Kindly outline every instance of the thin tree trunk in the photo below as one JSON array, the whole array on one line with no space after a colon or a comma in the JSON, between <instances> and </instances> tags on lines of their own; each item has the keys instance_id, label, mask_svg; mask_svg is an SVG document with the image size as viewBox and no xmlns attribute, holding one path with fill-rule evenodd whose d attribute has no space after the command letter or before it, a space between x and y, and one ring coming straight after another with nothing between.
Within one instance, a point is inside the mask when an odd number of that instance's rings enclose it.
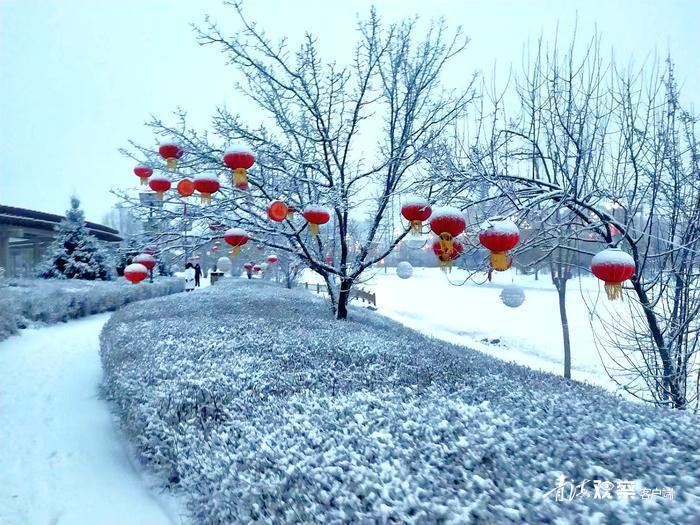
<instances>
[{"instance_id":1,"label":"thin tree trunk","mask_svg":"<svg viewBox=\"0 0 700 525\"><path fill-rule=\"evenodd\" d=\"M558 292L559 308L562 329L564 352L564 377L567 379L571 379L571 357L570 338L568 320L566 308L566 284L567 280L563 278L558 278L555 283Z\"/></svg>"}]
</instances>

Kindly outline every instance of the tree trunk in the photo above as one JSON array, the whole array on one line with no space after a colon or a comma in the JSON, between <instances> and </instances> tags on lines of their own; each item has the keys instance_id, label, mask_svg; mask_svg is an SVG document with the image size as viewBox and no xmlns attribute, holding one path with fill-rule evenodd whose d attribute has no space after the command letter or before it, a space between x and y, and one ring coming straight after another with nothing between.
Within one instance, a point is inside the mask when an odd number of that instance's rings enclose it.
<instances>
[{"instance_id":1,"label":"tree trunk","mask_svg":"<svg viewBox=\"0 0 700 525\"><path fill-rule=\"evenodd\" d=\"M685 399L679 388L677 375L674 371L671 358L655 313L650 303L646 292L636 276L632 278L633 287L644 312L652 337L662 363L664 375L662 381L665 392L662 392L662 396L666 399L671 401L673 408L683 408L686 403Z\"/></svg>"},{"instance_id":2,"label":"tree trunk","mask_svg":"<svg viewBox=\"0 0 700 525\"><path fill-rule=\"evenodd\" d=\"M564 278L557 278L555 284L557 289L559 302L559 310L562 329L564 352L564 377L567 379L571 379L571 359L570 340L568 318L566 308L566 286L567 280Z\"/></svg>"},{"instance_id":3,"label":"tree trunk","mask_svg":"<svg viewBox=\"0 0 700 525\"><path fill-rule=\"evenodd\" d=\"M353 282L352 279L343 278L340 282L341 283L339 292L337 305L336 312L336 318L339 320L346 320L347 318L348 309L347 308L350 297L350 293Z\"/></svg>"}]
</instances>

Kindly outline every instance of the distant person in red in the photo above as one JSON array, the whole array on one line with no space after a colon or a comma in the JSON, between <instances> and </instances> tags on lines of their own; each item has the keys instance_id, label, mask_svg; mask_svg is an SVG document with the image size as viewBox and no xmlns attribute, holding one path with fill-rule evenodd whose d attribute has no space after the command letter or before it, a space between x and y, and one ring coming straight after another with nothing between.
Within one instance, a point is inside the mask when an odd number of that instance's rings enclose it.
<instances>
[{"instance_id":1,"label":"distant person in red","mask_svg":"<svg viewBox=\"0 0 700 525\"><path fill-rule=\"evenodd\" d=\"M198 263L194 266L195 274L195 285L196 287L200 287L200 281L202 273L201 265Z\"/></svg>"}]
</instances>

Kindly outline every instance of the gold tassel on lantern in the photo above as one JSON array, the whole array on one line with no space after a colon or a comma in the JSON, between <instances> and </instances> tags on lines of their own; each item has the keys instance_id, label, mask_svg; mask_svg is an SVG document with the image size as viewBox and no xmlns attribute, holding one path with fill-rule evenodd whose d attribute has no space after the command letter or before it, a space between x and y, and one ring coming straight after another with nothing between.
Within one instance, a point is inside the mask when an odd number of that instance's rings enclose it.
<instances>
[{"instance_id":1,"label":"gold tassel on lantern","mask_svg":"<svg viewBox=\"0 0 700 525\"><path fill-rule=\"evenodd\" d=\"M500 271L504 271L508 270L509 264L509 258L507 252L490 252L490 259L491 267L495 270Z\"/></svg>"},{"instance_id":2,"label":"gold tassel on lantern","mask_svg":"<svg viewBox=\"0 0 700 525\"><path fill-rule=\"evenodd\" d=\"M444 273L451 273L452 264L452 260L451 259L445 260L440 259L439 262L441 269Z\"/></svg>"},{"instance_id":3,"label":"gold tassel on lantern","mask_svg":"<svg viewBox=\"0 0 700 525\"><path fill-rule=\"evenodd\" d=\"M319 233L319 225L314 223L310 223L310 231L312 235L318 235Z\"/></svg>"},{"instance_id":4,"label":"gold tassel on lantern","mask_svg":"<svg viewBox=\"0 0 700 525\"><path fill-rule=\"evenodd\" d=\"M247 173L245 168L237 168L231 171L233 171L232 181L235 187L239 187L247 185Z\"/></svg>"},{"instance_id":5,"label":"gold tassel on lantern","mask_svg":"<svg viewBox=\"0 0 700 525\"><path fill-rule=\"evenodd\" d=\"M148 183L148 182L147 178L142 178L140 179L141 183L142 186L146 186Z\"/></svg>"},{"instance_id":6,"label":"gold tassel on lantern","mask_svg":"<svg viewBox=\"0 0 700 525\"><path fill-rule=\"evenodd\" d=\"M422 232L422 221L420 220L412 220L411 223L411 231L413 235L420 235Z\"/></svg>"},{"instance_id":7,"label":"gold tassel on lantern","mask_svg":"<svg viewBox=\"0 0 700 525\"><path fill-rule=\"evenodd\" d=\"M621 283L617 282L607 282L604 286L607 296L609 300L617 300L618 298L622 299L622 288Z\"/></svg>"},{"instance_id":8,"label":"gold tassel on lantern","mask_svg":"<svg viewBox=\"0 0 700 525\"><path fill-rule=\"evenodd\" d=\"M453 249L453 239L452 235L446 232L442 232L439 236L440 247L442 251L446 256L451 256Z\"/></svg>"},{"instance_id":9,"label":"gold tassel on lantern","mask_svg":"<svg viewBox=\"0 0 700 525\"><path fill-rule=\"evenodd\" d=\"M235 256L239 254L241 249L240 246L236 246L232 248L231 255L233 255Z\"/></svg>"},{"instance_id":10,"label":"gold tassel on lantern","mask_svg":"<svg viewBox=\"0 0 700 525\"><path fill-rule=\"evenodd\" d=\"M211 194L209 193L201 193L200 196L200 203L203 204L210 204L211 202Z\"/></svg>"},{"instance_id":11,"label":"gold tassel on lantern","mask_svg":"<svg viewBox=\"0 0 700 525\"><path fill-rule=\"evenodd\" d=\"M166 161L166 165L168 169L174 170L177 166L177 159L173 157L171 158L167 158Z\"/></svg>"},{"instance_id":12,"label":"gold tassel on lantern","mask_svg":"<svg viewBox=\"0 0 700 525\"><path fill-rule=\"evenodd\" d=\"M162 201L164 197L164 192L156 192L155 196L157 200L158 200Z\"/></svg>"}]
</instances>

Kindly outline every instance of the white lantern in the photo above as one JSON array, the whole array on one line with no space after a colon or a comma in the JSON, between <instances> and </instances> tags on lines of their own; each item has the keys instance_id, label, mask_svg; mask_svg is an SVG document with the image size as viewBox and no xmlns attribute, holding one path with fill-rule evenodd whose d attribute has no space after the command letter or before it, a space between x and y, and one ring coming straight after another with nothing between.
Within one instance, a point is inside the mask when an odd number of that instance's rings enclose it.
<instances>
[{"instance_id":1,"label":"white lantern","mask_svg":"<svg viewBox=\"0 0 700 525\"><path fill-rule=\"evenodd\" d=\"M501 300L503 304L511 308L516 308L522 305L525 300L525 294L523 288L515 284L505 285L500 295Z\"/></svg>"},{"instance_id":2,"label":"white lantern","mask_svg":"<svg viewBox=\"0 0 700 525\"><path fill-rule=\"evenodd\" d=\"M413 272L413 268L411 264L407 261L403 261L397 264L396 272L397 276L403 279L407 279L411 277Z\"/></svg>"},{"instance_id":3,"label":"white lantern","mask_svg":"<svg viewBox=\"0 0 700 525\"><path fill-rule=\"evenodd\" d=\"M232 264L229 258L227 257L220 257L217 261L217 270L220 272L227 273L231 270Z\"/></svg>"}]
</instances>

